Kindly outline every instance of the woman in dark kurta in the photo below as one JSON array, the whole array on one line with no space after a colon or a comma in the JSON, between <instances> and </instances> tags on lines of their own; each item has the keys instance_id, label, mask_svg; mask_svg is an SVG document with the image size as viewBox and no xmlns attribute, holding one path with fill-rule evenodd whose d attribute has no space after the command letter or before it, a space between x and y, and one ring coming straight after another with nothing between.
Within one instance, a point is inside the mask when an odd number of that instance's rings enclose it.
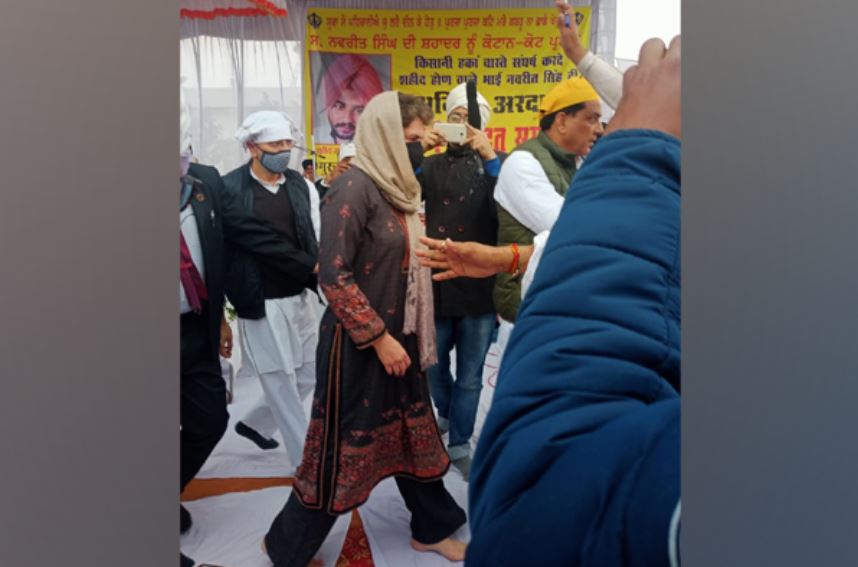
<instances>
[{"instance_id":1,"label":"woman in dark kurta","mask_svg":"<svg viewBox=\"0 0 858 567\"><path fill-rule=\"evenodd\" d=\"M430 276L414 257L415 244L422 231L416 213L421 193L413 170L424 152L420 144L426 126L432 122L432 110L419 98L386 91L367 104L356 134L358 152L351 169L337 179L323 201L319 283L330 304L321 321L317 361L317 385L302 463L297 471L292 494L264 540L275 566L305 567L315 555L338 516L366 502L374 485L392 475L411 513L412 546L419 551L436 551L453 560L464 559L464 544L448 539L467 520L464 512L446 491L442 479L450 464L436 425L424 369L435 360Z\"/></svg>"}]
</instances>

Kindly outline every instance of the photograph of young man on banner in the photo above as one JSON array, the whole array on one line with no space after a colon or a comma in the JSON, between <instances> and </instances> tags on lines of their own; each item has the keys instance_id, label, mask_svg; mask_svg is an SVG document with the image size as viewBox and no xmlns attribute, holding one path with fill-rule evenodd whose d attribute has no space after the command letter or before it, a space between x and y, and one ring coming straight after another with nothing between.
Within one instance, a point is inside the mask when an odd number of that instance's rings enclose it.
<instances>
[{"instance_id":1,"label":"photograph of young man on banner","mask_svg":"<svg viewBox=\"0 0 858 567\"><path fill-rule=\"evenodd\" d=\"M314 144L339 144L352 142L355 134L356 124L367 103L377 94L390 88L390 55L368 55L325 53L313 52L310 57L311 83L313 87L312 113L314 140Z\"/></svg>"}]
</instances>

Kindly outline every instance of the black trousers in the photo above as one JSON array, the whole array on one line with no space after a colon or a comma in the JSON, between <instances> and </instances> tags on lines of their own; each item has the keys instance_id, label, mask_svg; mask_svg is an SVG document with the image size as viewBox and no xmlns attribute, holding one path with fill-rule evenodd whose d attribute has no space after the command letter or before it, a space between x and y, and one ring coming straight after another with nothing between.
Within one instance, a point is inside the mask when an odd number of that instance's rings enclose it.
<instances>
[{"instance_id":1,"label":"black trousers","mask_svg":"<svg viewBox=\"0 0 858 567\"><path fill-rule=\"evenodd\" d=\"M293 491L284 507L274 520L265 538L268 554L276 567L306 567L321 547L337 519L337 515L331 515L325 510L316 510L305 507ZM466 515L446 489L442 480L424 482L396 477L398 488L412 516L410 524L413 538L422 544L434 544L450 536L466 522Z\"/></svg>"},{"instance_id":2,"label":"black trousers","mask_svg":"<svg viewBox=\"0 0 858 567\"><path fill-rule=\"evenodd\" d=\"M209 330L209 314L205 308L200 315L192 313L181 315L181 351L180 422L181 426L180 441L180 488L184 489L199 471L227 429L228 415L226 404L226 386L222 376L216 349L212 348Z\"/></svg>"}]
</instances>

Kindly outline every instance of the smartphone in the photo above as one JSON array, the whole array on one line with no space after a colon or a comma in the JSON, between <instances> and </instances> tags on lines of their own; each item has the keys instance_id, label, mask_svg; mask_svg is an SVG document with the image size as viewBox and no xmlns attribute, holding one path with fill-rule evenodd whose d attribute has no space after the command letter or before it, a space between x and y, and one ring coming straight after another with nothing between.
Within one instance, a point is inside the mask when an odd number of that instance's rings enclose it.
<instances>
[{"instance_id":1,"label":"smartphone","mask_svg":"<svg viewBox=\"0 0 858 567\"><path fill-rule=\"evenodd\" d=\"M459 144L464 144L467 138L467 130L465 124L441 123L437 123L433 126L444 136L448 143Z\"/></svg>"}]
</instances>

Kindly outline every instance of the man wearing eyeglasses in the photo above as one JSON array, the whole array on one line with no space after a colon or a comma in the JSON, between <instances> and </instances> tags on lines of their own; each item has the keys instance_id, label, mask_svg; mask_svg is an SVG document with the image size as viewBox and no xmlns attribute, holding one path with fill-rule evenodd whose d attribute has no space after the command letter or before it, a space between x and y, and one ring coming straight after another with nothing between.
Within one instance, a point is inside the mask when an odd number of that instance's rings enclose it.
<instances>
[{"instance_id":1,"label":"man wearing eyeglasses","mask_svg":"<svg viewBox=\"0 0 858 567\"><path fill-rule=\"evenodd\" d=\"M448 451L454 465L467 481L470 467L471 441L482 385L482 370L496 322L492 293L494 277L479 279L463 279L433 283L435 307L436 337L439 363L428 370L431 393L439 414L439 426L442 432L449 431ZM490 119L490 107L485 98L477 93L480 120L479 129L468 124L467 86L463 82L448 94L446 111L449 123L466 124L468 136L463 144L448 144L446 152L424 159L418 177L421 183L425 202L426 233L432 238L462 241L470 240L492 245L496 244L498 223L493 194L500 169L501 159L496 153L483 130ZM431 130L423 144L427 149L442 142L437 131ZM450 354L454 347L456 351L455 379L451 370Z\"/></svg>"},{"instance_id":2,"label":"man wearing eyeglasses","mask_svg":"<svg viewBox=\"0 0 858 567\"><path fill-rule=\"evenodd\" d=\"M252 441L262 449L272 449L278 445L271 437L276 429L280 431L293 468L300 462L309 419L304 410L303 402L315 388L315 353L318 330L318 299L315 295L320 223L319 200L315 186L299 173L289 168L294 141L293 125L282 112L267 110L248 115L235 137L252 156L247 163L224 176L224 185L242 205L245 213L259 220L297 249L303 265L309 268L299 277L295 274L285 274L258 262L251 256L231 247L227 249L228 267L225 292L238 312L238 325L244 356L262 383L264 397L235 426L236 432Z\"/></svg>"}]
</instances>

